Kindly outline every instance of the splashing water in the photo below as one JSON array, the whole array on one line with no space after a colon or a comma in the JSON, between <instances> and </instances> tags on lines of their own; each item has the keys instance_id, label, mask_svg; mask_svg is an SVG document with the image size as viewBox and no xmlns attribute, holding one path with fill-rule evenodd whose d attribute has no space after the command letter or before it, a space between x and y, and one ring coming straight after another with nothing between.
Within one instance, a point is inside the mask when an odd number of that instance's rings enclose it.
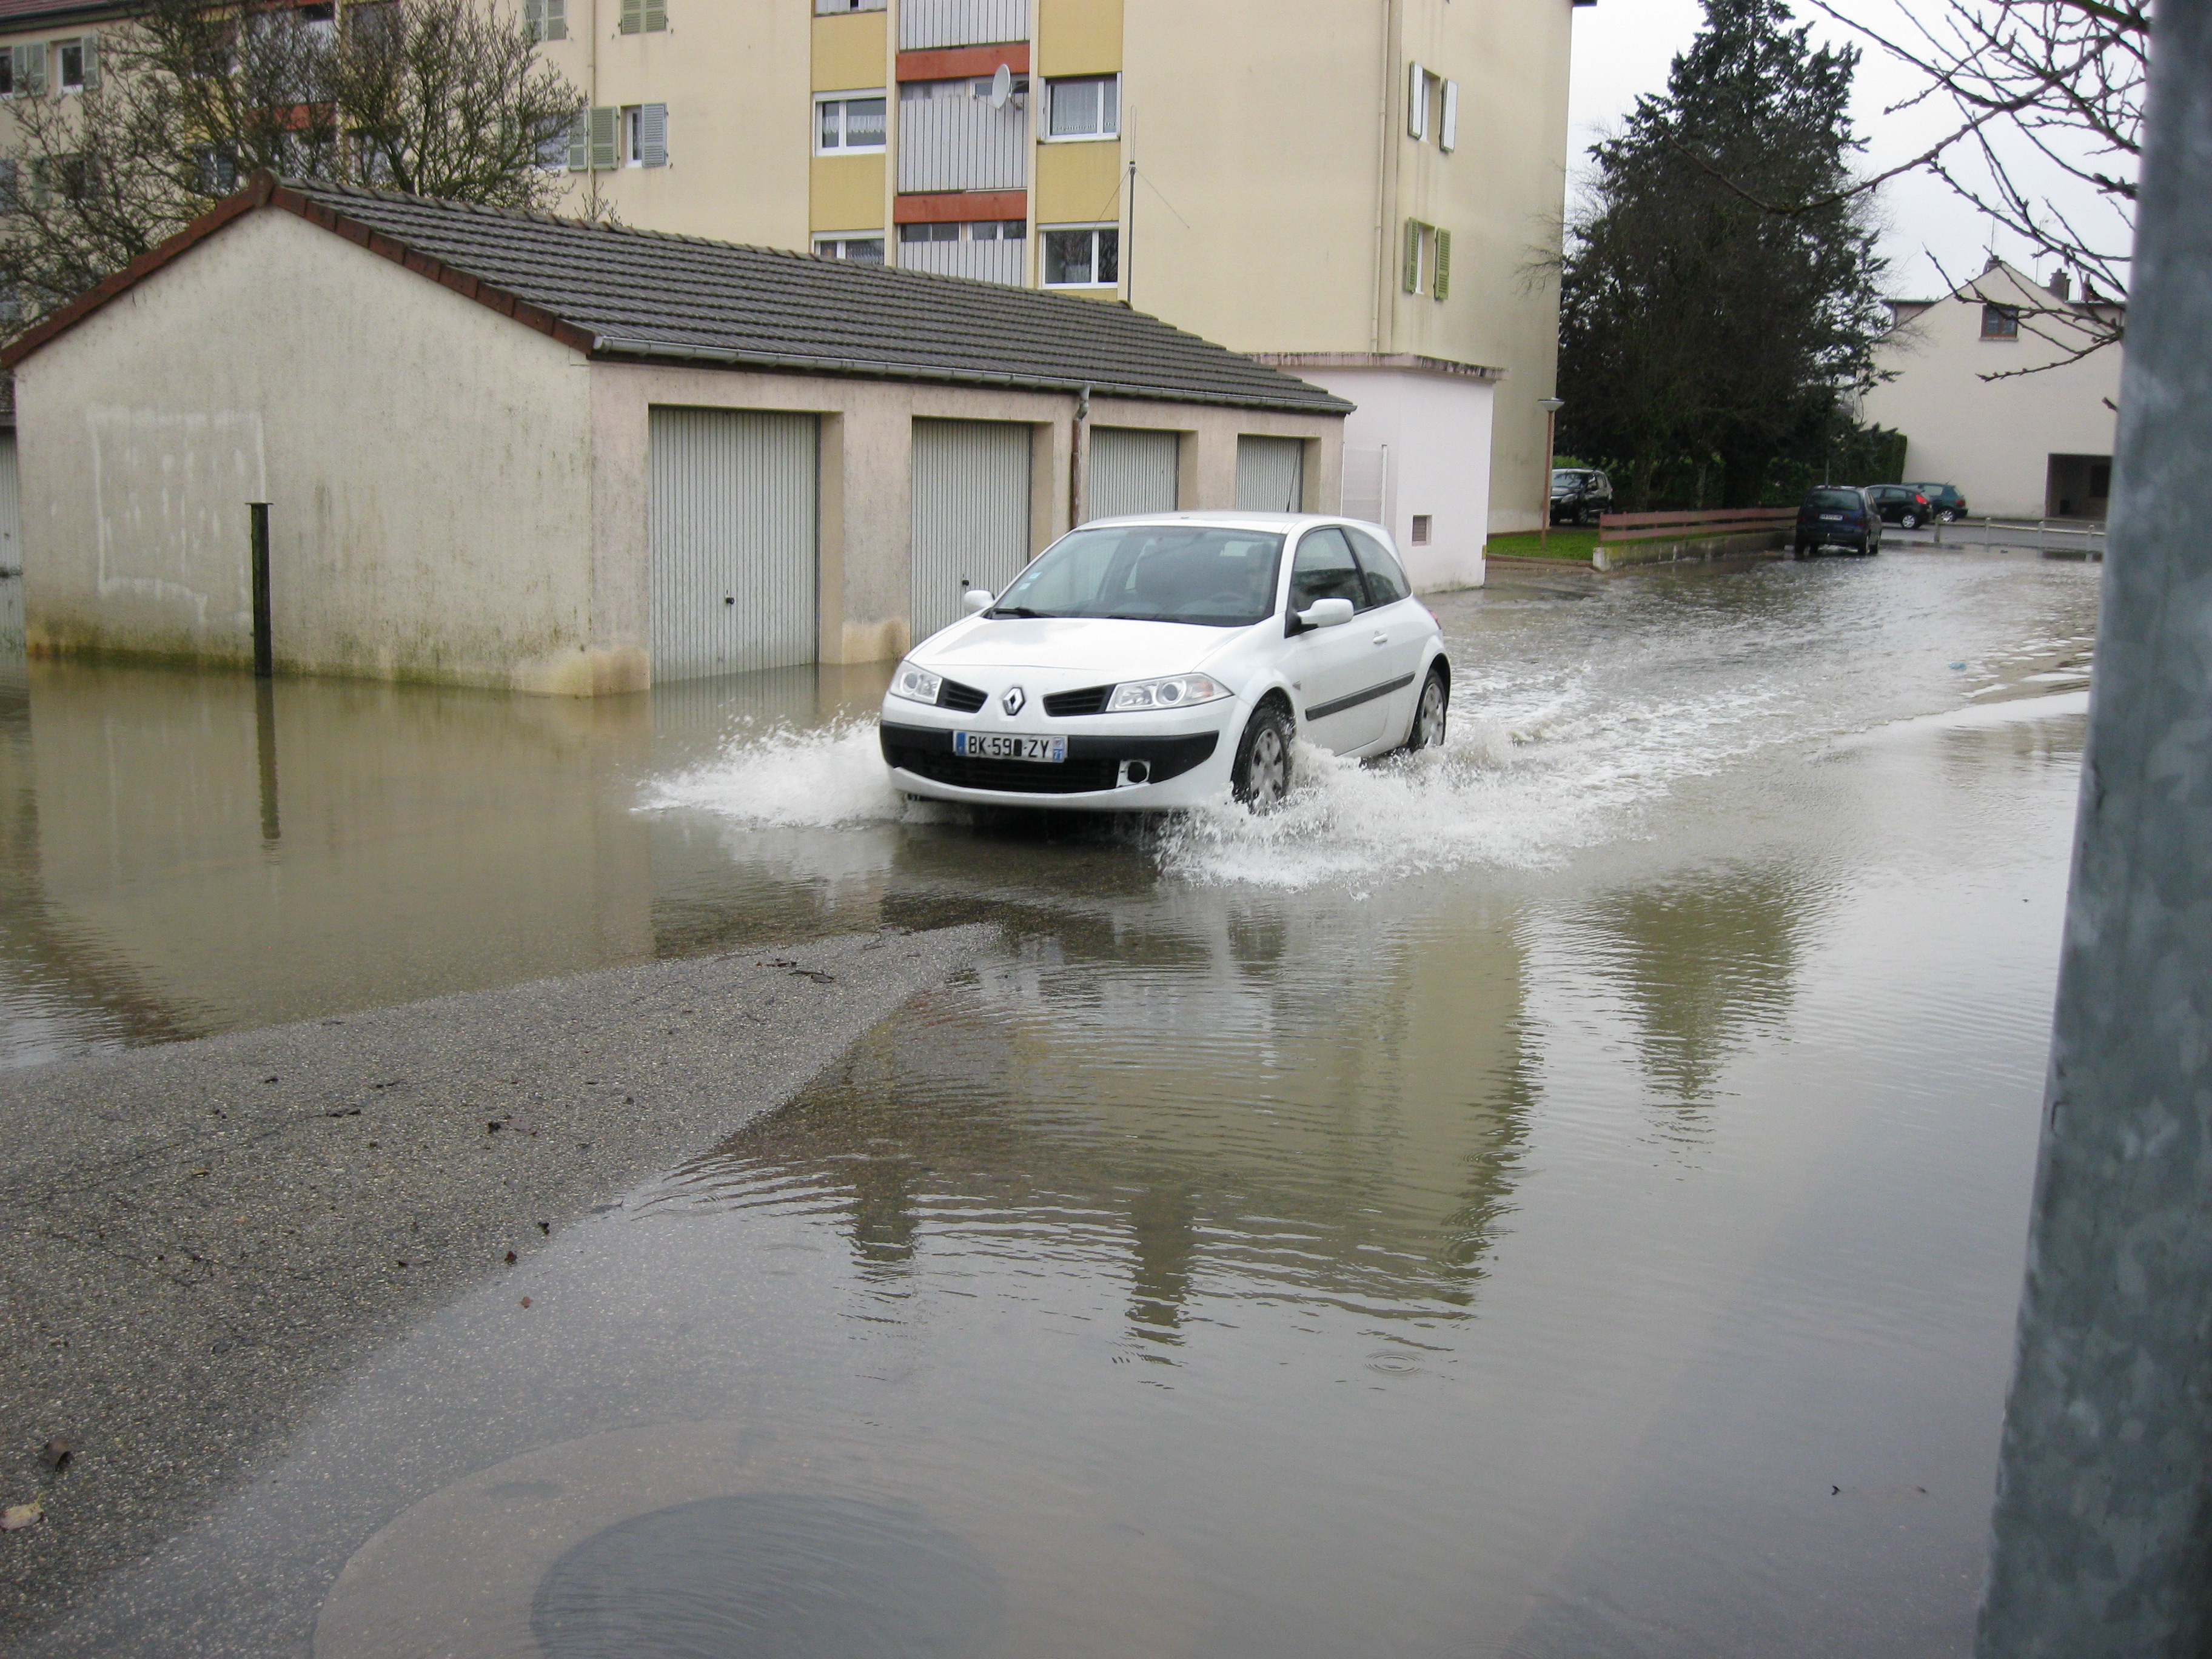
<instances>
[{"instance_id":1,"label":"splashing water","mask_svg":"<svg viewBox=\"0 0 2212 1659\"><path fill-rule=\"evenodd\" d=\"M809 731L779 726L762 734L742 730L730 739L719 758L653 784L640 804L647 810L694 808L758 825L779 827L823 827L900 819L908 804L889 781L873 719L848 719Z\"/></svg>"},{"instance_id":2,"label":"splashing water","mask_svg":"<svg viewBox=\"0 0 2212 1659\"><path fill-rule=\"evenodd\" d=\"M1539 867L1601 842L1641 837L1648 812L1683 783L1788 745L1810 744L1960 706L1970 694L1954 665L2086 643L2095 599L2077 572L2023 571L1991 564L1884 562L1883 566L1798 571L1777 567L1731 581L1670 584L1649 580L1575 606L1537 605L1504 595L1447 617L1449 652L1457 670L1446 747L1363 763L1298 745L1291 795L1275 813L1256 818L1226 798L1188 812L1127 825L1121 830L1173 880L1295 888L1474 866ZM905 801L886 779L872 720L846 720L819 729L738 732L716 760L658 784L644 805L711 811L733 826L818 827L966 821L967 809Z\"/></svg>"}]
</instances>

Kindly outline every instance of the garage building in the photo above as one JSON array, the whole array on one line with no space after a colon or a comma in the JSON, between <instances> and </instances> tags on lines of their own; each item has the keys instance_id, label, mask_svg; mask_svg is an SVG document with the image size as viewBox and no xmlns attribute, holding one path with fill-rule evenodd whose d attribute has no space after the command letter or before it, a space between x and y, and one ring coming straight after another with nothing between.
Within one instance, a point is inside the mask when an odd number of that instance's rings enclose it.
<instances>
[{"instance_id":1,"label":"garage building","mask_svg":"<svg viewBox=\"0 0 2212 1659\"><path fill-rule=\"evenodd\" d=\"M182 234L23 335L0 358L16 377L27 628L29 648L243 665L255 655L255 537L266 538L265 637L277 669L592 696L745 669L890 659L956 616L965 587L997 588L1070 523L1121 512L1216 507L1333 510L1340 499L1345 400L1115 303L569 220L260 177Z\"/></svg>"}]
</instances>

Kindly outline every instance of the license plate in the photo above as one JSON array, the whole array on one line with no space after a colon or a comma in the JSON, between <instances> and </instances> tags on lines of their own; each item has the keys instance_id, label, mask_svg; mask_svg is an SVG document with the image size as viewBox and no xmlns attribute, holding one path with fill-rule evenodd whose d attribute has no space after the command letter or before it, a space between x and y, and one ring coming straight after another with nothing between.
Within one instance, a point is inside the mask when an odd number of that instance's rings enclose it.
<instances>
[{"instance_id":1,"label":"license plate","mask_svg":"<svg viewBox=\"0 0 2212 1659\"><path fill-rule=\"evenodd\" d=\"M1066 738L1058 737L957 732L953 733L954 754L967 757L1014 760L1052 763L1064 763L1066 758Z\"/></svg>"},{"instance_id":2,"label":"license plate","mask_svg":"<svg viewBox=\"0 0 2212 1659\"><path fill-rule=\"evenodd\" d=\"M1822 514L1820 517L1822 521L1830 522L1842 522L1843 515L1839 514Z\"/></svg>"}]
</instances>

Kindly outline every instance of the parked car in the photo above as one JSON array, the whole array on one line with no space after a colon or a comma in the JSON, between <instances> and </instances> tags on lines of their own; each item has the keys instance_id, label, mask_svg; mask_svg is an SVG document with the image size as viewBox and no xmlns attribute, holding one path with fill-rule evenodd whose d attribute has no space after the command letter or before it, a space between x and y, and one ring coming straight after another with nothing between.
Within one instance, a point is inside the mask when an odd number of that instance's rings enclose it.
<instances>
[{"instance_id":1,"label":"parked car","mask_svg":"<svg viewBox=\"0 0 2212 1659\"><path fill-rule=\"evenodd\" d=\"M1936 519L1936 509L1929 496L1914 485L1888 484L1867 487L1866 492L1884 522L1896 523L1905 530L1912 530Z\"/></svg>"},{"instance_id":2,"label":"parked car","mask_svg":"<svg viewBox=\"0 0 2212 1659\"><path fill-rule=\"evenodd\" d=\"M1917 490L1928 497L1938 522L1949 522L1968 516L1969 510L1966 498L1954 484L1923 483L1909 483L1904 487Z\"/></svg>"},{"instance_id":3,"label":"parked car","mask_svg":"<svg viewBox=\"0 0 2212 1659\"><path fill-rule=\"evenodd\" d=\"M1565 468L1553 470L1551 479L1550 513L1552 524L1595 525L1601 515L1611 509L1613 492L1607 475L1595 469Z\"/></svg>"},{"instance_id":4,"label":"parked car","mask_svg":"<svg viewBox=\"0 0 2212 1659\"><path fill-rule=\"evenodd\" d=\"M1878 554L1881 545L1881 519L1867 490L1850 486L1823 486L1809 491L1798 510L1793 537L1794 552L1801 558L1827 546L1842 546L1867 555Z\"/></svg>"},{"instance_id":5,"label":"parked car","mask_svg":"<svg viewBox=\"0 0 2212 1659\"><path fill-rule=\"evenodd\" d=\"M951 801L1109 811L1182 809L1229 797L1264 812L1288 793L1295 738L1343 756L1437 747L1444 741L1451 672L1435 618L1414 598L1386 532L1376 525L1310 515L1184 512L1107 519L1079 526L1046 550L998 596L971 592L969 616L932 635L898 665L882 706L881 748L895 787L911 795Z\"/></svg>"}]
</instances>

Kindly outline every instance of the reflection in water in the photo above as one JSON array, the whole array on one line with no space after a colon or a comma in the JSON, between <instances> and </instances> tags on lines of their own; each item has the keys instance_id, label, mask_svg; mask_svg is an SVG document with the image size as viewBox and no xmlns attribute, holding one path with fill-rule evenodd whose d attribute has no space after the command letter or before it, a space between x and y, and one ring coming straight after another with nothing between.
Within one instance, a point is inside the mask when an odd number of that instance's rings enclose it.
<instances>
[{"instance_id":1,"label":"reflection in water","mask_svg":"<svg viewBox=\"0 0 2212 1659\"><path fill-rule=\"evenodd\" d=\"M1644 1068L1654 1091L1686 1109L1711 1102L1725 1063L1754 1033L1778 1030L1790 1002L1805 922L1823 894L1802 869L1771 866L1699 871L1601 895L1579 915L1582 954L1595 970L1615 984L1634 1014Z\"/></svg>"},{"instance_id":2,"label":"reflection in water","mask_svg":"<svg viewBox=\"0 0 2212 1659\"><path fill-rule=\"evenodd\" d=\"M225 1630L254 1626L270 1561L297 1561L325 1610L317 1659L436 1649L504 1659L553 1650L645 1652L671 1629L845 1632L826 1651L870 1652L880 1630L730 1589L769 1560L842 1561L855 1586L955 1585L946 1638L996 1655L1399 1656L1949 1655L1966 1637L2018 1269L2078 720L1951 732L1892 725L1960 704L1960 670L2088 631L2095 570L1948 556L1641 578L1568 605L1491 592L1438 600L1462 678L1449 762L1326 769L1280 818L1136 824L902 810L866 750L878 670L738 677L599 705L331 684L41 666L0 710L0 1006L15 1054L218 1029L576 968L828 931L994 920L1003 945L970 975L914 1001L793 1098L440 1316L323 1415L290 1464L111 1604L113 1632L163 1652L162 1607L229 1595ZM1693 1158L1652 1147L1650 1099L1698 1135ZM266 1651L301 1651L313 1609L270 1611ZM1907 1512L1843 1501L1908 1486L1926 1498Z\"/></svg>"}]
</instances>

